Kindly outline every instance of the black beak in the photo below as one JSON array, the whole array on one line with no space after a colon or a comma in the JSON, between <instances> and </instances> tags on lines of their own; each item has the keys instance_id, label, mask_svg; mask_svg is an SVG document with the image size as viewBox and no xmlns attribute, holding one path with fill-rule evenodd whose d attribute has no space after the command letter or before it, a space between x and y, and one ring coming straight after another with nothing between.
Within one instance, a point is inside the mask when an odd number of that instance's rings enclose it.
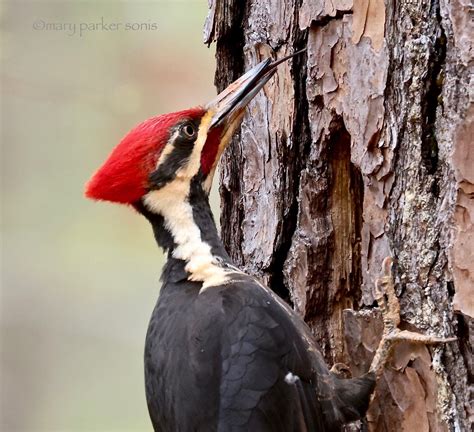
<instances>
[{"instance_id":1,"label":"black beak","mask_svg":"<svg viewBox=\"0 0 474 432\"><path fill-rule=\"evenodd\" d=\"M207 109L213 111L213 115L210 126L211 128L225 124L230 125L240 118L245 108L250 101L275 73L278 65L299 54L307 49L303 49L293 54L273 62L269 59L264 60L231 84L212 101L207 105Z\"/></svg>"}]
</instances>

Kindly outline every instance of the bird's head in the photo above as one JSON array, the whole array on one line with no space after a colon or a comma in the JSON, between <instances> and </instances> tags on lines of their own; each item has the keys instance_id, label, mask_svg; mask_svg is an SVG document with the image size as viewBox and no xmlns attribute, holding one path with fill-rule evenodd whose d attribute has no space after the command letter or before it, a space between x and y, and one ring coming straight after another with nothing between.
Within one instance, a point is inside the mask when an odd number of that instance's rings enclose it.
<instances>
[{"instance_id":1,"label":"bird's head","mask_svg":"<svg viewBox=\"0 0 474 432\"><path fill-rule=\"evenodd\" d=\"M155 194L156 202L157 192L165 190L168 197L186 195L193 179L200 181L205 192L209 192L218 160L241 121L246 106L276 71L276 66L287 58L272 63L269 58L260 63L230 85L212 101L204 106L150 118L132 129L113 150L105 162L86 185L86 196L92 199L135 205L141 201L145 202L150 194Z\"/></svg>"}]
</instances>

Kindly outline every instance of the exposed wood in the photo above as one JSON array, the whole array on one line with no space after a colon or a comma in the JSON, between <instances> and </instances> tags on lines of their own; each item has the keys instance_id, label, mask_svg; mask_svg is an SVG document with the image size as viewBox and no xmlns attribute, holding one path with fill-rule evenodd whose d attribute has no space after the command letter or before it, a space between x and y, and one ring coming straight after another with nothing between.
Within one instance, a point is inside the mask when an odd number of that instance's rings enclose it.
<instances>
[{"instance_id":1,"label":"exposed wood","mask_svg":"<svg viewBox=\"0 0 474 432\"><path fill-rule=\"evenodd\" d=\"M288 0L264 2L211 0L204 41L217 43L216 85L220 91L244 71L264 57L280 58L307 46L308 52L289 61L251 104L238 135L226 154L221 172L222 234L225 244L238 265L262 279L307 319L329 364L341 362L349 365L354 376L367 371L382 333L382 323L374 301L374 284L384 257L393 255L403 328L440 336L458 336L458 343L429 348L405 343L399 344L378 385L368 416L369 431L439 431L470 430L469 390L473 377L472 344L474 305L474 152L472 144L474 111L468 70L472 63L473 28L468 5L460 0L425 2L369 0Z\"/></svg>"}]
</instances>

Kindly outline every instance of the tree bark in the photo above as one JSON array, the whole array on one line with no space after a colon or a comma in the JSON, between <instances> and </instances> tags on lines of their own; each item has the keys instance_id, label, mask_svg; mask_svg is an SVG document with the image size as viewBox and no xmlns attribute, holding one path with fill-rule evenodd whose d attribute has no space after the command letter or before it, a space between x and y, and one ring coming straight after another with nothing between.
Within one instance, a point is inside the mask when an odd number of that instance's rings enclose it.
<instances>
[{"instance_id":1,"label":"tree bark","mask_svg":"<svg viewBox=\"0 0 474 432\"><path fill-rule=\"evenodd\" d=\"M474 153L472 145L474 109L469 92L469 67L473 30L467 4L463 0L403 1L363 0L286 0L263 2L235 0L210 0L210 12L204 29L206 43L217 42L216 85L219 91L264 57L280 58L307 46L307 52L282 65L277 74L250 105L239 132L225 154L221 168L222 238L235 263L262 280L291 304L309 324L328 363L345 362L356 377L369 368L383 326L374 301L373 287L384 257L393 255L403 327L434 335L458 337L458 342L435 347L398 344L376 389L365 423L370 431L470 431L469 391L473 375L472 347L473 343ZM354 430L366 427L361 424L350 427Z\"/></svg>"}]
</instances>

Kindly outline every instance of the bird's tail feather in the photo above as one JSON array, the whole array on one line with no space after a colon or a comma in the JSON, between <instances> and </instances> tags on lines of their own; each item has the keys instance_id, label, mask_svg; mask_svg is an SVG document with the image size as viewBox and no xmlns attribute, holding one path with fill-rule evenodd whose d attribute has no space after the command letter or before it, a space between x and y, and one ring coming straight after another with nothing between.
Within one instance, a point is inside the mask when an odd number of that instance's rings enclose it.
<instances>
[{"instance_id":1,"label":"bird's tail feather","mask_svg":"<svg viewBox=\"0 0 474 432\"><path fill-rule=\"evenodd\" d=\"M365 415L369 405L371 395L375 386L375 375L371 372L361 377L352 379L343 379L333 376L332 395L326 399L319 400L324 420L324 426L323 430L327 432L333 432L340 431L342 426L347 423L360 419Z\"/></svg>"},{"instance_id":2,"label":"bird's tail feather","mask_svg":"<svg viewBox=\"0 0 474 432\"><path fill-rule=\"evenodd\" d=\"M370 372L361 377L350 379L337 379L336 391L340 402L338 407L344 418L344 423L357 420L365 416L367 410L369 405L370 399L375 387L376 379L373 373Z\"/></svg>"}]
</instances>

